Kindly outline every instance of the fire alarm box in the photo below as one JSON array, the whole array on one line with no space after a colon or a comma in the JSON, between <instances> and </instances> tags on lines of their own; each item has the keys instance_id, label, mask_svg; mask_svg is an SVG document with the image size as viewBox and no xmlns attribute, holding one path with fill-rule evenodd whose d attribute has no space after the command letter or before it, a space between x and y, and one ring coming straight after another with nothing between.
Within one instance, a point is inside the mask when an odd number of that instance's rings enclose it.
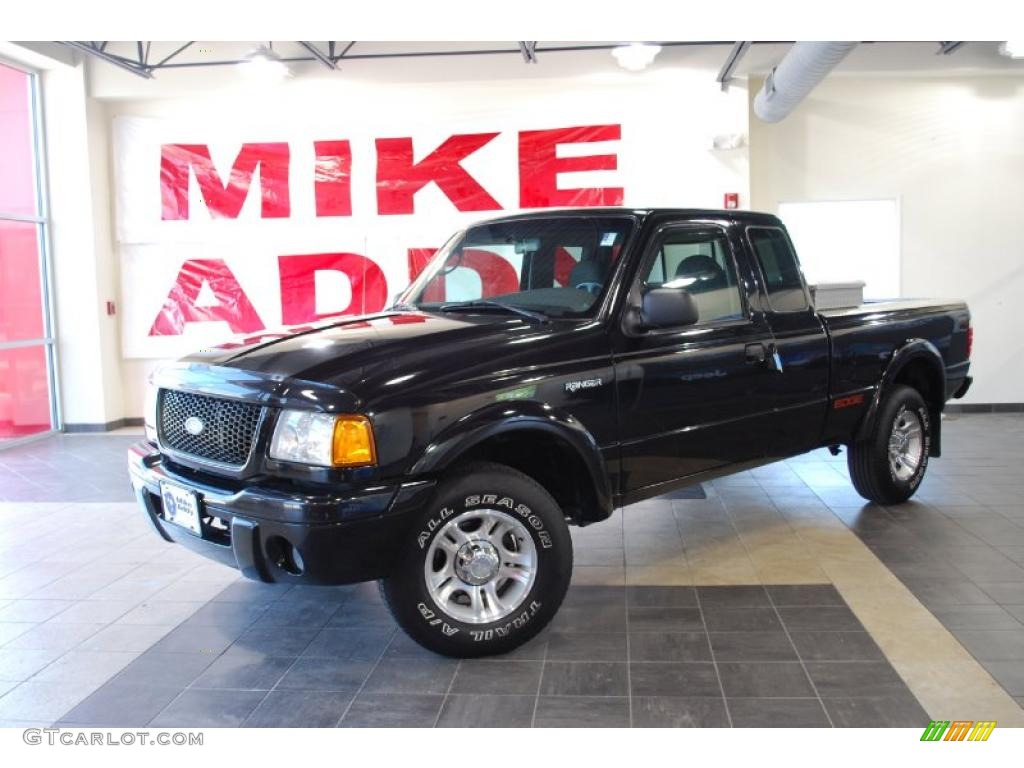
<instances>
[{"instance_id":1,"label":"fire alarm box","mask_svg":"<svg viewBox=\"0 0 1024 768\"><path fill-rule=\"evenodd\" d=\"M734 209L738 209L739 203L739 198L738 193L732 192L728 192L724 194L724 208L729 210Z\"/></svg>"}]
</instances>

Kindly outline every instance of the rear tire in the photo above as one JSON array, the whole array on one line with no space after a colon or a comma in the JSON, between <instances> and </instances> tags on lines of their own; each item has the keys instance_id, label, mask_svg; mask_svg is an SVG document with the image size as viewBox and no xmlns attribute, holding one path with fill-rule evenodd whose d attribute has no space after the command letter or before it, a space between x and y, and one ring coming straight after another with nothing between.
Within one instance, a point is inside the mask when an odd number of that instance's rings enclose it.
<instances>
[{"instance_id":1,"label":"rear tire","mask_svg":"<svg viewBox=\"0 0 1024 768\"><path fill-rule=\"evenodd\" d=\"M898 385L893 387L883 401L870 434L866 438L851 445L848 452L848 466L852 482L857 492L867 500L886 505L903 503L913 496L920 484L927 469L931 438L931 417L926 404L919 392L908 386Z\"/></svg>"},{"instance_id":2,"label":"rear tire","mask_svg":"<svg viewBox=\"0 0 1024 768\"><path fill-rule=\"evenodd\" d=\"M381 592L396 621L409 636L426 648L442 655L464 658L505 653L532 639L555 615L568 589L572 571L572 542L562 510L546 490L528 476L504 465L476 462L442 482L432 501L408 534L398 568L381 583Z\"/></svg>"}]
</instances>

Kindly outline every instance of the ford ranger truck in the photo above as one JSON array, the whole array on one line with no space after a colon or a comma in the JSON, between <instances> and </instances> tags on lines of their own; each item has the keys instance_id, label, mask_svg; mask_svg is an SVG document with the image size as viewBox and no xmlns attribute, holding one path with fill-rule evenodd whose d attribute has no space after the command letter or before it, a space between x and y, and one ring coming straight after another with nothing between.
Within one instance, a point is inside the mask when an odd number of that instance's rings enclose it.
<instances>
[{"instance_id":1,"label":"ford ranger truck","mask_svg":"<svg viewBox=\"0 0 1024 768\"><path fill-rule=\"evenodd\" d=\"M130 475L141 508L158 534L262 581L329 585L379 579L385 601L405 633L436 653L465 658L507 652L536 635L555 615L570 583L574 555L568 526L597 524L627 504L823 447L846 447L853 486L869 501L892 506L911 498L941 446L941 414L948 399L966 393L972 333L968 308L962 301L893 300L816 312L786 229L774 215L739 211L588 209L513 216L477 224L454 236L388 310L232 341L161 368L152 376L146 400L145 439L129 450Z\"/></svg>"}]
</instances>

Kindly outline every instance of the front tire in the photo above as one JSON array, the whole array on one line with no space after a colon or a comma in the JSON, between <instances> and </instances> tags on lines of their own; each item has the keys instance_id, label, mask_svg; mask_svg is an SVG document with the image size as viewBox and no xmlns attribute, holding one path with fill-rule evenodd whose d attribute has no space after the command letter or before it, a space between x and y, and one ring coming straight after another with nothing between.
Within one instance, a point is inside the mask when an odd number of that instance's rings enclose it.
<instances>
[{"instance_id":1,"label":"front tire","mask_svg":"<svg viewBox=\"0 0 1024 768\"><path fill-rule=\"evenodd\" d=\"M533 638L555 615L568 589L572 571L572 542L562 510L546 490L526 475L501 464L477 463L466 467L440 485L431 503L409 533L398 568L380 583L382 594L398 624L420 645L442 655L464 658L505 653Z\"/></svg>"},{"instance_id":2,"label":"front tire","mask_svg":"<svg viewBox=\"0 0 1024 768\"><path fill-rule=\"evenodd\" d=\"M927 469L931 438L931 418L926 404L918 391L910 387L900 385L893 388L883 401L871 433L868 437L851 445L848 454L848 466L852 482L858 493L866 499L881 504L890 505L902 503L911 498L921 483Z\"/></svg>"}]
</instances>

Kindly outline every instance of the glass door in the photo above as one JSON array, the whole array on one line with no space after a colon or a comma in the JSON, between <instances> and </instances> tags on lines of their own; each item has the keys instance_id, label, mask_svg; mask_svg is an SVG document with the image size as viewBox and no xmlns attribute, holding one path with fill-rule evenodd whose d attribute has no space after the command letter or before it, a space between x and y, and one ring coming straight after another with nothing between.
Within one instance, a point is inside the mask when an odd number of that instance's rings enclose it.
<instances>
[{"instance_id":1,"label":"glass door","mask_svg":"<svg viewBox=\"0 0 1024 768\"><path fill-rule=\"evenodd\" d=\"M0 448L52 431L58 426L55 404L53 370L54 349L48 291L47 232L48 226L42 191L39 133L37 75L0 62Z\"/></svg>"}]
</instances>

